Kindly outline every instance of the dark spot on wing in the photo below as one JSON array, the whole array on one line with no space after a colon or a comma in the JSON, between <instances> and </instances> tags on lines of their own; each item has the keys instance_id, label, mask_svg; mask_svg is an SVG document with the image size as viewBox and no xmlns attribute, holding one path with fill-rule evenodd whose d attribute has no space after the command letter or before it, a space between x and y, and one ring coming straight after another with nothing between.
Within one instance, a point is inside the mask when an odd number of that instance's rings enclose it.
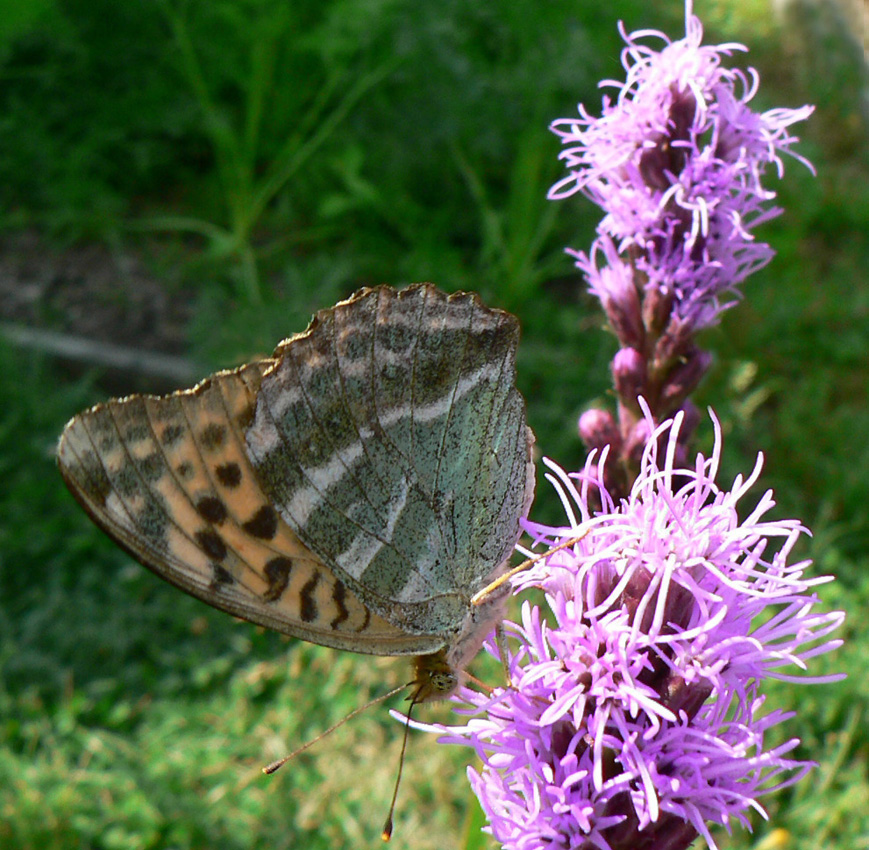
<instances>
[{"instance_id":1,"label":"dark spot on wing","mask_svg":"<svg viewBox=\"0 0 869 850\"><path fill-rule=\"evenodd\" d=\"M233 462L219 465L215 469L215 474L219 482L224 486L228 488L235 488L241 483L242 477L241 469L237 463Z\"/></svg>"},{"instance_id":2,"label":"dark spot on wing","mask_svg":"<svg viewBox=\"0 0 869 850\"><path fill-rule=\"evenodd\" d=\"M221 561L227 556L227 549L223 540L217 532L212 529L201 529L195 533L194 537L197 543L207 555L215 561Z\"/></svg>"},{"instance_id":3,"label":"dark spot on wing","mask_svg":"<svg viewBox=\"0 0 869 850\"><path fill-rule=\"evenodd\" d=\"M153 452L137 462L137 466L141 475L146 482L150 484L156 482L163 476L165 469L165 464L162 455L158 452Z\"/></svg>"},{"instance_id":4,"label":"dark spot on wing","mask_svg":"<svg viewBox=\"0 0 869 850\"><path fill-rule=\"evenodd\" d=\"M200 434L200 440L204 449L208 451L215 451L223 445L226 435L226 426L218 423L211 423L205 426Z\"/></svg>"},{"instance_id":5,"label":"dark spot on wing","mask_svg":"<svg viewBox=\"0 0 869 850\"><path fill-rule=\"evenodd\" d=\"M333 600L337 607L339 612L329 625L333 629L337 629L339 625L348 619L349 613L345 605L346 593L346 587L341 581L337 581L333 590Z\"/></svg>"},{"instance_id":6,"label":"dark spot on wing","mask_svg":"<svg viewBox=\"0 0 869 850\"><path fill-rule=\"evenodd\" d=\"M124 499L128 499L133 496L140 494L142 490L142 482L131 463L125 461L113 479L113 483L116 490Z\"/></svg>"},{"instance_id":7,"label":"dark spot on wing","mask_svg":"<svg viewBox=\"0 0 869 850\"><path fill-rule=\"evenodd\" d=\"M212 565L213 575L212 586L218 588L222 586L234 584L235 580L231 573L221 565L216 563Z\"/></svg>"},{"instance_id":8,"label":"dark spot on wing","mask_svg":"<svg viewBox=\"0 0 869 850\"><path fill-rule=\"evenodd\" d=\"M278 525L278 519L275 510L268 505L264 505L247 521L242 524L243 530L251 535L264 540L270 540L275 536Z\"/></svg>"},{"instance_id":9,"label":"dark spot on wing","mask_svg":"<svg viewBox=\"0 0 869 850\"><path fill-rule=\"evenodd\" d=\"M183 426L176 424L169 424L162 432L160 436L160 440L163 445L168 447L174 444L180 440L184 434L184 430Z\"/></svg>"},{"instance_id":10,"label":"dark spot on wing","mask_svg":"<svg viewBox=\"0 0 869 850\"><path fill-rule=\"evenodd\" d=\"M227 511L226 507L221 499L213 496L204 496L197 500L195 506L198 513L206 520L214 524L220 524L227 518Z\"/></svg>"},{"instance_id":11,"label":"dark spot on wing","mask_svg":"<svg viewBox=\"0 0 869 850\"><path fill-rule=\"evenodd\" d=\"M264 570L269 586L264 595L264 599L269 602L277 601L283 594L288 585L293 562L288 558L281 556L277 556L266 563Z\"/></svg>"},{"instance_id":12,"label":"dark spot on wing","mask_svg":"<svg viewBox=\"0 0 869 850\"><path fill-rule=\"evenodd\" d=\"M150 434L150 429L148 425L144 423L133 425L126 429L123 439L129 443L142 441L149 438Z\"/></svg>"},{"instance_id":13,"label":"dark spot on wing","mask_svg":"<svg viewBox=\"0 0 869 850\"><path fill-rule=\"evenodd\" d=\"M315 590L319 582L320 577L320 573L314 573L312 577L301 589L300 598L301 607L300 612L300 617L303 622L312 622L317 620L319 613L317 604L314 595Z\"/></svg>"}]
</instances>

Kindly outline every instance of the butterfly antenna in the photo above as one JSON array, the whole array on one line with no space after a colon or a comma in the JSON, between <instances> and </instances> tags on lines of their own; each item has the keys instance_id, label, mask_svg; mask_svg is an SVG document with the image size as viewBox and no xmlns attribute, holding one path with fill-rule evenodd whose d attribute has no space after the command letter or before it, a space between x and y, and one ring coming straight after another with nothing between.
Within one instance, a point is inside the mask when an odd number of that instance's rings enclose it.
<instances>
[{"instance_id":1,"label":"butterfly antenna","mask_svg":"<svg viewBox=\"0 0 869 850\"><path fill-rule=\"evenodd\" d=\"M381 835L382 841L387 842L391 839L393 831L393 816L403 769L409 734L412 711L417 702L420 690L417 690L410 698L410 704L407 715L398 768L394 790L388 813Z\"/></svg>"},{"instance_id":2,"label":"butterfly antenna","mask_svg":"<svg viewBox=\"0 0 869 850\"><path fill-rule=\"evenodd\" d=\"M591 529L586 528L582 533L544 552L530 558L499 576L495 580L472 596L471 605L479 605L496 590L518 573L523 571L538 562L559 551L574 545L585 537Z\"/></svg>"},{"instance_id":3,"label":"butterfly antenna","mask_svg":"<svg viewBox=\"0 0 869 850\"><path fill-rule=\"evenodd\" d=\"M405 689L408 685L401 685L380 696L373 699L363 705L358 707L333 725L286 756L262 768L264 774L273 774L285 764L339 728L355 716Z\"/></svg>"}]
</instances>

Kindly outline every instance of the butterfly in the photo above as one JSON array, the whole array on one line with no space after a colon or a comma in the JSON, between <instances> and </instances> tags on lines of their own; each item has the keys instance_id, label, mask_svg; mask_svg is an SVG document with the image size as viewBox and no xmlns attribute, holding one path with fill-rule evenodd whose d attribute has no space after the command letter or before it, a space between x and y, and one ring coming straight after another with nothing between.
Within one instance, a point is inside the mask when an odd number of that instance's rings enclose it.
<instances>
[{"instance_id":1,"label":"butterfly","mask_svg":"<svg viewBox=\"0 0 869 850\"><path fill-rule=\"evenodd\" d=\"M533 432L527 427L524 400L514 384L519 321L509 313L484 306L474 293L445 294L429 283L401 289L370 287L315 315L307 330L280 343L271 357L211 375L195 387L163 396L135 395L97 405L74 417L64 429L56 455L66 485L94 522L128 553L170 583L215 607L249 621L324 646L377 655L416 656L415 703L447 696L459 686L462 671L504 612L505 590L470 600L505 570L534 493Z\"/></svg>"}]
</instances>

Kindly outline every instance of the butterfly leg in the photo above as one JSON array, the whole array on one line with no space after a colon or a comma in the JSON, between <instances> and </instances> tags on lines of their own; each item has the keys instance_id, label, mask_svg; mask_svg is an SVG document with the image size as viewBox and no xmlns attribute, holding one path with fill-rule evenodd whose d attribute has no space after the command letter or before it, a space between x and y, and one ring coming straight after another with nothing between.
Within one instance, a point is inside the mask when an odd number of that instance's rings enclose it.
<instances>
[{"instance_id":1,"label":"butterfly leg","mask_svg":"<svg viewBox=\"0 0 869 850\"><path fill-rule=\"evenodd\" d=\"M495 637L500 659L504 670L506 686L508 689L512 689L513 685L511 677L509 661L509 648L507 644L507 636L502 622L497 622L495 629Z\"/></svg>"}]
</instances>

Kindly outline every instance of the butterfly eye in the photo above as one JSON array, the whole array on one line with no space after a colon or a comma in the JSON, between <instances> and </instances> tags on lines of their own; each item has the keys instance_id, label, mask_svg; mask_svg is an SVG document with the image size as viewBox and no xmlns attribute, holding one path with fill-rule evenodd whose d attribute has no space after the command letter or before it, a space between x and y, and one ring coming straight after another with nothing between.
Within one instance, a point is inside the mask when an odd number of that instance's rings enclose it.
<instances>
[{"instance_id":1,"label":"butterfly eye","mask_svg":"<svg viewBox=\"0 0 869 850\"><path fill-rule=\"evenodd\" d=\"M439 696L445 697L454 691L458 685L458 676L451 672L438 672L432 674L430 681L431 689Z\"/></svg>"}]
</instances>

